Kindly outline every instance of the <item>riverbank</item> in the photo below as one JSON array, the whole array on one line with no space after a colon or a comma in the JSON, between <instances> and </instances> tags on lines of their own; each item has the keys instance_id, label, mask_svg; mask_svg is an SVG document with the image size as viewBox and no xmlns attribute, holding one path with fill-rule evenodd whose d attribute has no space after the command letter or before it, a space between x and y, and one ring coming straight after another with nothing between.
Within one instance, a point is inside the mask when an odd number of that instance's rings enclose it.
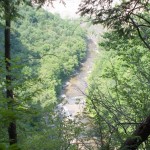
<instances>
[{"instance_id":1,"label":"riverbank","mask_svg":"<svg viewBox=\"0 0 150 150\"><path fill-rule=\"evenodd\" d=\"M68 80L65 84L61 93L61 97L65 100L62 101L63 106L67 112L68 113L75 118L75 116L79 114L81 115L84 110L86 102L86 89L88 86L88 85L87 81L88 77L92 71L96 57L99 52L98 44L97 43L99 34L103 32L102 28L100 25L99 28L101 27L101 30L97 31L98 30L98 26L95 26L87 27L86 24L82 25L82 27L84 27L88 28L88 32L87 47L87 57L85 61L83 62L81 67L76 73L76 75L75 75Z\"/></svg>"}]
</instances>

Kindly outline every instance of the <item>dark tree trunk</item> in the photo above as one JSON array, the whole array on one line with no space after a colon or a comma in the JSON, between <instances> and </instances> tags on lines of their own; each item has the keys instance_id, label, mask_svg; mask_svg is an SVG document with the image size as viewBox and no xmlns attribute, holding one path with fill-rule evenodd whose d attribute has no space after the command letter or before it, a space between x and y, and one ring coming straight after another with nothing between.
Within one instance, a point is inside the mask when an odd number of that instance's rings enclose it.
<instances>
[{"instance_id":1,"label":"dark tree trunk","mask_svg":"<svg viewBox=\"0 0 150 150\"><path fill-rule=\"evenodd\" d=\"M11 23L10 14L9 1L7 0L5 2L5 17L6 15L5 24L6 22L5 31L5 35L4 33L5 39L5 57L6 73L6 96L8 100L8 109L12 111L13 111L14 104L12 103L14 103L13 94L13 90L11 86L12 86L11 68L11 64L10 60L11 62L10 43L10 31ZM9 141L10 145L17 143L17 139L16 126L16 121L15 119L11 119L9 124L8 129Z\"/></svg>"},{"instance_id":2,"label":"dark tree trunk","mask_svg":"<svg viewBox=\"0 0 150 150\"><path fill-rule=\"evenodd\" d=\"M129 138L125 141L123 145L120 149L123 150L136 150L140 144L141 144L148 139L148 137L150 134L150 116L148 116L143 123L142 122L134 132L131 138Z\"/></svg>"}]
</instances>

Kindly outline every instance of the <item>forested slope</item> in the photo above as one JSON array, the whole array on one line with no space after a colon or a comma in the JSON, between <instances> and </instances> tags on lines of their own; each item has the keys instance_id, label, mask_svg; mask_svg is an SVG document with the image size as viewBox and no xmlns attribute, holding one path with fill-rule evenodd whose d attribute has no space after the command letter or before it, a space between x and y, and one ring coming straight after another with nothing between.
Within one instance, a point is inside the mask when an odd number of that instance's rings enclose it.
<instances>
[{"instance_id":1,"label":"forested slope","mask_svg":"<svg viewBox=\"0 0 150 150\"><path fill-rule=\"evenodd\" d=\"M150 76L149 72L150 68L150 55L149 51L140 41L139 37L133 31L131 35L124 36L120 36L117 31L113 31L104 34L103 38L103 42L100 42L101 52L95 64L95 67L89 80L88 96L87 103L87 108L89 112L89 116L95 120L95 135L101 139L100 145L105 149L112 149L119 148L126 138L130 139L141 140L140 137L136 137L132 135L137 127L138 127L149 114L150 102L150 86L149 82ZM143 143L139 149L149 149L149 139L147 143ZM143 136L145 134L141 131L138 133ZM148 30L146 34L149 34Z\"/></svg>"},{"instance_id":2,"label":"forested slope","mask_svg":"<svg viewBox=\"0 0 150 150\"><path fill-rule=\"evenodd\" d=\"M56 98L56 94L59 92L59 88L63 81L72 74L74 70L78 67L80 63L84 58L86 54L86 41L85 32L80 28L78 23L75 23L75 21L71 21L63 20L57 15L53 15L42 10L37 11L29 7L26 7L21 10L22 19L18 19L13 25L12 30L13 31L11 39L12 43L12 56L15 60L18 58L20 62L25 64L22 71L23 74L27 74L30 73L38 75L38 79L40 79L47 84L48 87L52 86L51 91L49 95L53 96L51 100ZM43 80L49 80L49 82ZM46 89L46 85L44 84L44 85Z\"/></svg>"},{"instance_id":3,"label":"forested slope","mask_svg":"<svg viewBox=\"0 0 150 150\"><path fill-rule=\"evenodd\" d=\"M59 149L62 147L68 146L67 144L68 137L62 139L63 133L63 123L60 124L58 120L54 123L53 121L54 115L52 110L58 101L57 98L60 93L63 83L74 71L74 70L80 66L80 62L83 61L86 56L86 31L81 28L79 22L75 21L61 19L58 15L54 15L41 9L37 10L33 8L22 6L20 9L20 17L14 21L13 21L11 29L11 52L12 60L11 75L13 79L12 86L14 92L15 106L15 110L11 111L6 109L7 103L5 96L5 81L4 83L5 74L4 59L4 29L3 22L1 22L0 32L1 36L0 43L0 59L1 63L0 70L0 90L2 91L0 95L1 100L0 105L1 108L0 115L1 122L0 123L0 143L8 143L7 126L9 120L13 117L17 119L17 124L18 140L22 148L29 149L44 149L43 146L48 147L45 149ZM49 126L50 124L55 125L55 130Z\"/></svg>"}]
</instances>

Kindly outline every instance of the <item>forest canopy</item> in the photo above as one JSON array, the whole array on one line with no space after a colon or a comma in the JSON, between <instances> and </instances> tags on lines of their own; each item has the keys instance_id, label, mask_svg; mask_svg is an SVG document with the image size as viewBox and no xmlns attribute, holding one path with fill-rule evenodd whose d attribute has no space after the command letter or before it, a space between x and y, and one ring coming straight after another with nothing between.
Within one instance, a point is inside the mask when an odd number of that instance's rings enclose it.
<instances>
[{"instance_id":1,"label":"forest canopy","mask_svg":"<svg viewBox=\"0 0 150 150\"><path fill-rule=\"evenodd\" d=\"M0 3L0 67L0 131L0 149L5 150L33 149L40 150L44 149L61 150L68 149L73 150L78 149L80 145L72 144L74 142L81 142L88 149L100 149L104 150L109 149L133 150L140 149L150 149L149 137L150 133L149 97L150 89L150 76L149 72L150 68L149 52L150 48L150 38L149 0L124 0L114 3L114 0L82 0L79 10L80 16L87 16L91 20L93 24L101 24L110 29L99 41L99 47L101 51L96 48L91 47L96 51L97 57L94 68L89 78L87 92L83 93L82 89L78 89L86 96L86 108L83 114L84 119L78 120L69 119L62 115L63 109L60 114L56 107L61 100L60 95L65 81L74 74L86 57L87 50L92 42L96 45L92 38L87 40L85 29L81 28L82 21L76 20L62 20L58 14L54 15L43 10L41 6L45 4L46 0L36 0L32 1L24 0L16 0L12 1L6 0L1 0ZM84 144L94 140L95 144ZM55 0L49 0L51 6ZM63 0L60 1L65 4ZM83 123L85 118L85 124Z\"/></svg>"},{"instance_id":2,"label":"forest canopy","mask_svg":"<svg viewBox=\"0 0 150 150\"><path fill-rule=\"evenodd\" d=\"M128 39L124 36L120 37L116 31L110 31L112 32L105 33L103 37L103 42L100 42L101 52L95 64L95 67L89 79L89 83L87 105L87 109L89 112L89 116L95 120L95 134L100 137L101 141L101 146L105 148L108 147L111 149L132 149L130 148L137 149L138 145L140 149L149 149L149 140L145 137L147 137L149 133L148 131L149 125L142 127L145 122L144 120L149 116L149 108L150 104L149 101L150 97L149 96L150 89L149 80L150 78L149 73L150 65L149 54L150 56L149 50L140 44L140 40L134 32L134 37ZM124 146L123 144L126 139L128 139L130 143L126 142ZM147 143L140 144L145 140L143 139L147 140Z\"/></svg>"},{"instance_id":3,"label":"forest canopy","mask_svg":"<svg viewBox=\"0 0 150 150\"><path fill-rule=\"evenodd\" d=\"M13 91L15 103L13 110L8 110L6 106L7 106L7 100L5 96L6 87L4 80L6 74L4 62L4 29L5 25L3 20L1 20L0 33L2 38L0 40L0 60L1 64L0 69L1 74L0 79L0 87L1 95L0 93L1 100L0 105L1 109L0 114L0 119L2 120L0 124L0 139L2 143L8 143L7 127L10 120L14 117L17 121L17 129L19 140L18 144L22 143L26 143L27 138L32 137L31 145L29 144L24 144L24 148L28 145L29 150L33 147L34 139L37 143L36 131L38 136L42 135L45 130L48 126L48 122L45 123L45 117L49 116L49 118L53 116L52 114L54 106L59 102L58 97L62 88L62 86L66 79L70 77L80 65L86 56L86 31L81 28L78 21L65 20L61 19L59 15L54 15L45 11L41 9L32 8L24 5L20 7L18 12L20 17L15 19L12 23L11 28L11 71L12 83L11 87ZM51 142L51 145L53 150L55 147ZM52 132L48 128L47 132ZM31 132L31 134L26 134L27 132ZM45 138L49 135L45 136L40 138ZM32 135L33 131L36 134ZM56 146L63 146L61 144Z\"/></svg>"}]
</instances>

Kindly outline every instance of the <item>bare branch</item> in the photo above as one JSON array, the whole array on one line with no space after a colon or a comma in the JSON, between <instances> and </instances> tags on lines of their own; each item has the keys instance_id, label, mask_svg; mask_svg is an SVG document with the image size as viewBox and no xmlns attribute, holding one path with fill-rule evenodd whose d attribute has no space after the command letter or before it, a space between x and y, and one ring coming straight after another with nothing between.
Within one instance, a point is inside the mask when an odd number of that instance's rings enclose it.
<instances>
[{"instance_id":1,"label":"bare branch","mask_svg":"<svg viewBox=\"0 0 150 150\"><path fill-rule=\"evenodd\" d=\"M140 38L147 48L150 50L150 46L145 40L142 36L138 25L136 23L133 18L130 17L130 19L132 22L137 31Z\"/></svg>"}]
</instances>

